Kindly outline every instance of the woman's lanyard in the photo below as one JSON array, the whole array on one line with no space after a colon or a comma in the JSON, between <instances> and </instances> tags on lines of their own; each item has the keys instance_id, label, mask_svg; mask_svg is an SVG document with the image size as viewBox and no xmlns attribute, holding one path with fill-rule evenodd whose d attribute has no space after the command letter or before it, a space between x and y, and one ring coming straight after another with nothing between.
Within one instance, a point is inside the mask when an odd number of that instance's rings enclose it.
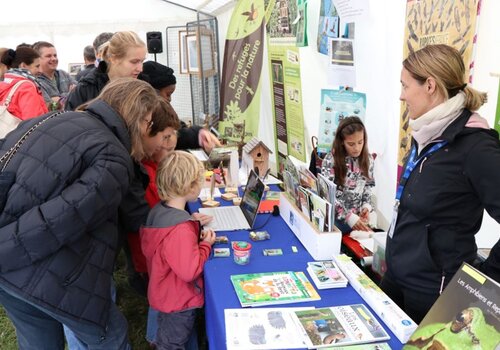
<instances>
[{"instance_id":1,"label":"woman's lanyard","mask_svg":"<svg viewBox=\"0 0 500 350\"><path fill-rule=\"evenodd\" d=\"M397 219L398 210L400 202L401 197L405 186L412 172L415 168L424 158L428 157L447 144L446 140L435 144L422 155L416 159L416 146L412 146L411 152L404 171L397 189L393 215L388 233L389 237L392 238L394 231L395 226Z\"/></svg>"}]
</instances>

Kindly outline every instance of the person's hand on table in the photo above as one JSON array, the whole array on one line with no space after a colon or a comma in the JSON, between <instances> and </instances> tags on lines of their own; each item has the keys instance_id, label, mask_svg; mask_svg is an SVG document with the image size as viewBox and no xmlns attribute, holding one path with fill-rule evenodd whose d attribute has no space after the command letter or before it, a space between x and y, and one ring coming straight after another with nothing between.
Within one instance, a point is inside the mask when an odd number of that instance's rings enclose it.
<instances>
[{"instance_id":1,"label":"person's hand on table","mask_svg":"<svg viewBox=\"0 0 500 350\"><path fill-rule=\"evenodd\" d=\"M205 129L201 129L198 136L200 145L205 151L208 155L211 152L214 147L220 147L221 145L220 141L217 138L217 137L207 130Z\"/></svg>"},{"instance_id":2,"label":"person's hand on table","mask_svg":"<svg viewBox=\"0 0 500 350\"><path fill-rule=\"evenodd\" d=\"M213 245L215 242L216 233L211 229L206 229L201 232L201 237L202 241L209 243L211 245Z\"/></svg>"},{"instance_id":3,"label":"person's hand on table","mask_svg":"<svg viewBox=\"0 0 500 350\"><path fill-rule=\"evenodd\" d=\"M369 222L370 216L369 218L370 212L368 208L362 208L360 213L359 216L362 221L367 224L369 223Z\"/></svg>"},{"instance_id":4,"label":"person's hand on table","mask_svg":"<svg viewBox=\"0 0 500 350\"><path fill-rule=\"evenodd\" d=\"M369 227L370 226L366 223L361 219L360 218L352 228L353 230L362 231L367 231L372 232L373 230Z\"/></svg>"},{"instance_id":5,"label":"person's hand on table","mask_svg":"<svg viewBox=\"0 0 500 350\"><path fill-rule=\"evenodd\" d=\"M193 219L199 221L202 226L206 225L207 224L213 220L213 217L209 215L200 213L194 213L191 215Z\"/></svg>"}]
</instances>

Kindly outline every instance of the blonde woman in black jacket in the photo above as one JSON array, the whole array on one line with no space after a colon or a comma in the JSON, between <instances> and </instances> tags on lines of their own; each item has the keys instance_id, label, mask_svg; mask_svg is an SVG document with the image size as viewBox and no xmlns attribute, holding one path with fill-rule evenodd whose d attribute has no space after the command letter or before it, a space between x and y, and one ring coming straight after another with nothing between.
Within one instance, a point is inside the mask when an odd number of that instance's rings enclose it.
<instances>
[{"instance_id":1,"label":"blonde woman in black jacket","mask_svg":"<svg viewBox=\"0 0 500 350\"><path fill-rule=\"evenodd\" d=\"M461 56L454 48L444 45L430 45L410 55L404 62L401 77L402 90L400 99L406 103L408 109L413 139L411 152L398 186L394 218L396 224L389 229L386 250L387 271L380 286L415 322L419 323L463 262L471 263L500 283L500 243L494 246L488 259L481 265L476 263L477 248L474 235L479 231L485 208L495 221L500 222L500 144L497 132L489 128L485 120L475 112L486 100L486 94L476 91L465 83L465 68Z\"/></svg>"},{"instance_id":2,"label":"blonde woman in black jacket","mask_svg":"<svg viewBox=\"0 0 500 350\"><path fill-rule=\"evenodd\" d=\"M90 102L83 111L69 112L47 119L48 115L26 121L0 141L0 156L4 155L33 126L45 120L30 133L7 165L5 171L15 175L15 181L4 195L5 205L0 215L0 301L15 326L19 349L64 349L63 323L90 349L128 349L127 322L111 299L110 284L117 247L119 217L129 217L129 213L140 212L141 205L147 206L144 200L144 192L133 196L130 187L135 181L134 163L155 152L162 142L162 133L152 138L148 131L154 124L152 113L158 102L156 92L149 84L133 78L124 78L113 81L106 86L96 100Z\"/></svg>"}]
</instances>

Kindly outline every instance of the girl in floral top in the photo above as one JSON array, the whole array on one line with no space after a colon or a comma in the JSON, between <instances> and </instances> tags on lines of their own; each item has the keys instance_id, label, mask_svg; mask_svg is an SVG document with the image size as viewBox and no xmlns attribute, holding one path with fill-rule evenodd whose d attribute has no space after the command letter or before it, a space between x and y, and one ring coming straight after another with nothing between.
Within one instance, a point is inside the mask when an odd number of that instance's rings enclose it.
<instances>
[{"instance_id":1,"label":"girl in floral top","mask_svg":"<svg viewBox=\"0 0 500 350\"><path fill-rule=\"evenodd\" d=\"M353 116L342 119L337 129L331 152L326 155L322 163L321 173L337 184L335 210L335 224L344 234L353 230L372 231L371 226L373 206L372 201L372 190L375 185L373 173L374 158L368 153L366 128L358 117Z\"/></svg>"}]
</instances>

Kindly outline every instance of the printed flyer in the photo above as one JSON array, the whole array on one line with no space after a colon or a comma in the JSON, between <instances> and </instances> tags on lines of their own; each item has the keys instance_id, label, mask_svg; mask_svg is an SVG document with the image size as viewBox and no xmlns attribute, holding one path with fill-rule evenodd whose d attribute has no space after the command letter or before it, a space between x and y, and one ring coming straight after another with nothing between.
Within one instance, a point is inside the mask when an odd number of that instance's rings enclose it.
<instances>
[{"instance_id":1,"label":"printed flyer","mask_svg":"<svg viewBox=\"0 0 500 350\"><path fill-rule=\"evenodd\" d=\"M356 74L354 54L354 41L350 39L330 39L329 44L329 59L328 80L329 84L334 85L353 87L356 86Z\"/></svg>"},{"instance_id":2,"label":"printed flyer","mask_svg":"<svg viewBox=\"0 0 500 350\"><path fill-rule=\"evenodd\" d=\"M326 153L330 151L335 135L336 130L341 120L349 116L358 116L363 122L366 114L366 95L363 93L346 90L337 90L321 89L321 105L319 126L318 135L318 152L322 153Z\"/></svg>"},{"instance_id":3,"label":"printed flyer","mask_svg":"<svg viewBox=\"0 0 500 350\"><path fill-rule=\"evenodd\" d=\"M336 9L333 3L333 0L321 0L319 23L317 41L317 48L319 52L325 55L328 55L328 50L329 40L332 38L339 38L339 17Z\"/></svg>"}]
</instances>

